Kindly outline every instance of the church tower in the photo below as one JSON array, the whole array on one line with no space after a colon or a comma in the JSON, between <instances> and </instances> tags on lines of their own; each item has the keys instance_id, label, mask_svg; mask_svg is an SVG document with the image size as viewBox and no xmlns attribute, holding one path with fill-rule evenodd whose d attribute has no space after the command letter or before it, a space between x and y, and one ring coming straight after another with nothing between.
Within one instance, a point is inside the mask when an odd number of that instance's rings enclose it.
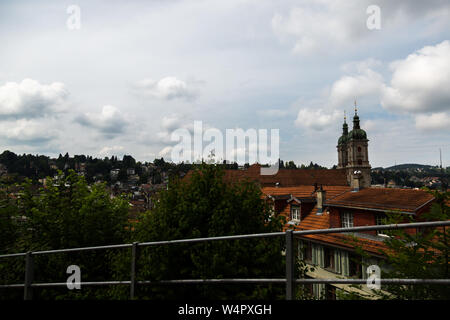
<instances>
[{"instance_id":1,"label":"church tower","mask_svg":"<svg viewBox=\"0 0 450 320\"><path fill-rule=\"evenodd\" d=\"M366 132L360 128L360 121L357 113L356 102L355 100L355 114L353 118L353 128L348 134L348 125L346 124L346 120L344 117L343 134L339 139L337 148L338 150L338 168L345 169L347 170L347 180L349 184L354 190L358 190L360 188L366 188L371 186L371 168L368 157L368 141Z\"/></svg>"}]
</instances>

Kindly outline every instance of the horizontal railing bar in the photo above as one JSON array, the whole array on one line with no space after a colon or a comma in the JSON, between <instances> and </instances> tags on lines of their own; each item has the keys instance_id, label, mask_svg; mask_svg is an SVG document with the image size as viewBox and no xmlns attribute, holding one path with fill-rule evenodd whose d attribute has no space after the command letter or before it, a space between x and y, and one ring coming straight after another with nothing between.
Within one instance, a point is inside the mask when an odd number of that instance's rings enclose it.
<instances>
[{"instance_id":1,"label":"horizontal railing bar","mask_svg":"<svg viewBox=\"0 0 450 320\"><path fill-rule=\"evenodd\" d=\"M0 255L0 258L4 258L17 257L22 257L26 256L26 253L13 253L15 254L10 254Z\"/></svg>"},{"instance_id":2,"label":"horizontal railing bar","mask_svg":"<svg viewBox=\"0 0 450 320\"><path fill-rule=\"evenodd\" d=\"M235 283L285 283L287 279L283 278L275 278L273 279L191 279L171 280L149 281L137 281L141 285L149 285L170 284L212 284Z\"/></svg>"},{"instance_id":3,"label":"horizontal railing bar","mask_svg":"<svg viewBox=\"0 0 450 320\"><path fill-rule=\"evenodd\" d=\"M186 279L172 280L150 281L136 281L140 285L155 285L178 284L212 284L235 283L285 283L286 279L282 278L250 279L241 278L239 279ZM419 284L431 284L450 285L450 279L392 279L386 278L384 279L379 279L380 284L418 285ZM367 284L367 279L334 279L295 279L294 281L299 284ZM81 282L80 286L97 286L120 285L129 285L131 281L104 281L102 282ZM32 284L32 287L50 287L67 286L67 282L61 282L59 283L36 283ZM0 289L7 288L22 288L25 284L12 284L8 285L0 285Z\"/></svg>"},{"instance_id":4,"label":"horizontal railing bar","mask_svg":"<svg viewBox=\"0 0 450 320\"><path fill-rule=\"evenodd\" d=\"M252 234L245 235L223 236L201 238L185 239L171 240L152 242L146 242L138 243L138 246L152 246L170 244L184 243L203 242L209 241L228 240L250 239L253 238L263 238L283 236L285 235L285 232L276 232L272 233L268 233Z\"/></svg>"},{"instance_id":5,"label":"horizontal railing bar","mask_svg":"<svg viewBox=\"0 0 450 320\"><path fill-rule=\"evenodd\" d=\"M22 284L9 284L7 285L0 285L0 289L7 288L22 288L26 285Z\"/></svg>"},{"instance_id":6,"label":"horizontal railing bar","mask_svg":"<svg viewBox=\"0 0 450 320\"><path fill-rule=\"evenodd\" d=\"M99 286L118 285L130 285L130 281L109 281L97 282L93 281L95 282L80 282L80 285L85 286ZM66 287L68 283L64 282L61 282L63 283L36 283L32 284L32 287L51 287L62 286Z\"/></svg>"},{"instance_id":7,"label":"horizontal railing bar","mask_svg":"<svg viewBox=\"0 0 450 320\"><path fill-rule=\"evenodd\" d=\"M395 229L401 229L423 227L427 227L450 226L450 221L440 221L436 222L422 222L416 223L396 224L373 226L366 226L346 228L336 228L312 230L292 231L296 235L322 234L329 233L339 233L363 231L369 231ZM232 240L256 238L271 237L276 237L285 235L284 231L271 233L249 234L245 235L223 236L204 238L183 239L162 241L137 243L138 246L152 246L168 244L185 243L201 242L223 240ZM39 251L32 252L33 255L82 251L106 249L127 248L132 246L131 242L130 244L108 245L104 246L88 247ZM5 258L17 256L23 256L27 253L16 253L10 254L0 255L0 258Z\"/></svg>"},{"instance_id":8,"label":"horizontal railing bar","mask_svg":"<svg viewBox=\"0 0 450 320\"><path fill-rule=\"evenodd\" d=\"M132 246L132 244L121 244L117 245L107 245L105 246L87 247L76 248L64 249L49 250L43 251L35 251L31 253L34 255L51 254L55 253L76 252L98 250L107 249L111 249L128 248ZM2 257L1 255L0 258Z\"/></svg>"},{"instance_id":9,"label":"horizontal railing bar","mask_svg":"<svg viewBox=\"0 0 450 320\"><path fill-rule=\"evenodd\" d=\"M398 284L402 285L415 284L437 284L450 285L450 279L390 279L387 278L383 279L379 279L380 284ZM296 279L295 281L296 283L305 284L311 283L314 284L330 284L328 283L335 284L367 284L367 279Z\"/></svg>"},{"instance_id":10,"label":"horizontal railing bar","mask_svg":"<svg viewBox=\"0 0 450 320\"><path fill-rule=\"evenodd\" d=\"M305 235L316 234L339 233L365 231L388 230L413 228L424 227L450 226L450 221L441 221L437 222L423 222L415 223L395 224L372 226L365 226L345 228L335 228L323 229L309 230L293 231L294 235Z\"/></svg>"}]
</instances>

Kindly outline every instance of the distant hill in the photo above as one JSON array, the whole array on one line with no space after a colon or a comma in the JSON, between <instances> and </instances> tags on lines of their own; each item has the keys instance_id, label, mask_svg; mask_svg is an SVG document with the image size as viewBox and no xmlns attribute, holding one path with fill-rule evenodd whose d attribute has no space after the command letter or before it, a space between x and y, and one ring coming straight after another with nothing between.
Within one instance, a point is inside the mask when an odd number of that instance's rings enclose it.
<instances>
[{"instance_id":1,"label":"distant hill","mask_svg":"<svg viewBox=\"0 0 450 320\"><path fill-rule=\"evenodd\" d=\"M415 169L429 169L436 168L436 166L427 165L417 164L401 164L393 166L389 167L383 169L388 170L398 170Z\"/></svg>"}]
</instances>

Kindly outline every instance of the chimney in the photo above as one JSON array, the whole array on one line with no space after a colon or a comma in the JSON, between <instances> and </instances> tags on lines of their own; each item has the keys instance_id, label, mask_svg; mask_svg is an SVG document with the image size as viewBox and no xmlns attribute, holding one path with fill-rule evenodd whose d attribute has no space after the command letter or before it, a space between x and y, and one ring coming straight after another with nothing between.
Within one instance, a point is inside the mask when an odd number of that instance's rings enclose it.
<instances>
[{"instance_id":1,"label":"chimney","mask_svg":"<svg viewBox=\"0 0 450 320\"><path fill-rule=\"evenodd\" d=\"M361 171L354 171L352 176L351 179L351 187L353 192L358 192L361 188Z\"/></svg>"},{"instance_id":2,"label":"chimney","mask_svg":"<svg viewBox=\"0 0 450 320\"><path fill-rule=\"evenodd\" d=\"M321 215L323 213L324 205L326 197L326 191L324 191L322 185L319 187L321 188L316 191L317 207L317 215Z\"/></svg>"}]
</instances>

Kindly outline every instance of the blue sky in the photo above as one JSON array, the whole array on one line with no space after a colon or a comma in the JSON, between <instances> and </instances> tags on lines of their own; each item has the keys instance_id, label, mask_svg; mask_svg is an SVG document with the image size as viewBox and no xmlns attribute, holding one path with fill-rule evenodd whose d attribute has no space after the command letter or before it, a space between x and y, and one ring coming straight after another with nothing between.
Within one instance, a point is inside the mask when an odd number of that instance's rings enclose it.
<instances>
[{"instance_id":1,"label":"blue sky","mask_svg":"<svg viewBox=\"0 0 450 320\"><path fill-rule=\"evenodd\" d=\"M330 167L337 162L336 142L341 133L344 109L350 122L356 96L362 127L367 131L369 140L369 159L373 167L405 163L437 164L441 147L444 165L450 166L450 25L448 1L281 1L254 0L203 1L0 1L0 148L20 153L46 154L52 156L62 153L104 156L131 154L139 160L148 161L161 156L168 158L174 142L170 141L170 130L183 127L190 128L195 120L201 120L205 126L224 131L228 128L280 129L280 158L298 163L316 162ZM380 7L380 29L369 30L366 22L370 15L366 10L371 4ZM80 10L80 29L70 30L66 24L71 15L66 9L75 4Z\"/></svg>"}]
</instances>

